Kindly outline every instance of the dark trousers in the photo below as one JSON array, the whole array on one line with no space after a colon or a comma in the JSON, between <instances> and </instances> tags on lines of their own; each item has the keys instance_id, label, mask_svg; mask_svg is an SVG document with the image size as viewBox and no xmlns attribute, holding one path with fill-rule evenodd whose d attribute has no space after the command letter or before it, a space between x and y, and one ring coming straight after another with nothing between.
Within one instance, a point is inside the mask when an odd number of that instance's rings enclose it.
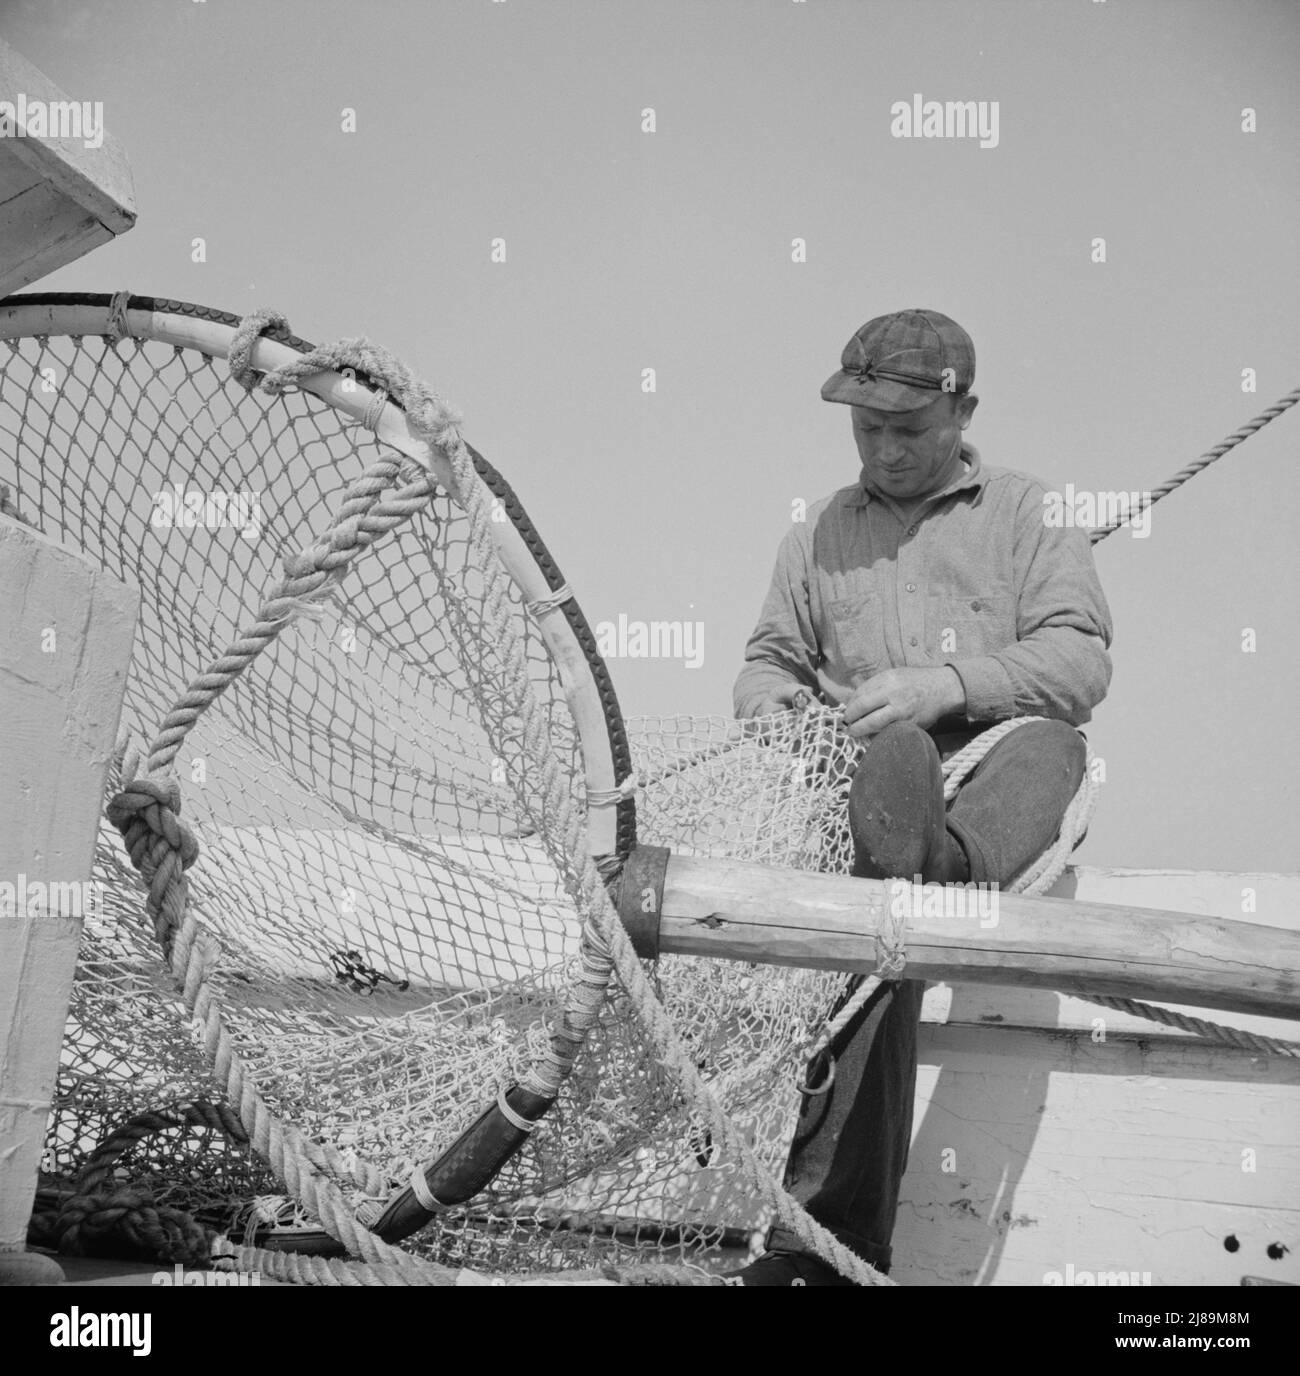
<instances>
[{"instance_id":1,"label":"dark trousers","mask_svg":"<svg viewBox=\"0 0 1300 1376\"><path fill-rule=\"evenodd\" d=\"M906 1168L912 1129L917 1060L917 1041L924 980L883 982L836 1041L808 1067L806 1085L824 1092L805 1094L785 1174L785 1185L816 1219L871 1264L888 1271L900 1185ZM947 831L958 840L969 861L972 882L1007 884L1051 845L1085 769L1085 748L1079 733L1065 723L1053 721L1021 725L997 744L971 774L947 810ZM798 1240L778 1226L769 1234L769 1248L799 1250ZM859 976L845 993L845 1000L861 981Z\"/></svg>"}]
</instances>

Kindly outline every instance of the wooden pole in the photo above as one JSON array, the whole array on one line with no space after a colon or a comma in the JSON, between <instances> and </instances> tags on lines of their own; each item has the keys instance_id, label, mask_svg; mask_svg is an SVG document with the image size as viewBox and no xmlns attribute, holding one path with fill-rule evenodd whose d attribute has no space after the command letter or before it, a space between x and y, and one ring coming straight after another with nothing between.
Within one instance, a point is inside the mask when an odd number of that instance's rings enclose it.
<instances>
[{"instance_id":1,"label":"wooden pole","mask_svg":"<svg viewBox=\"0 0 1300 1376\"><path fill-rule=\"evenodd\" d=\"M636 939L639 950L832 970L870 972L878 966L883 948L876 938L905 917L906 976L931 980L1028 986L1071 993L1125 996L1283 1018L1300 1018L1300 933L1235 920L1071 900L1020 896L962 886L918 886L901 881L875 881L784 869L748 862L660 854L658 877L648 877L643 865L620 891L620 911L659 911L658 937L645 935L643 916Z\"/></svg>"}]
</instances>

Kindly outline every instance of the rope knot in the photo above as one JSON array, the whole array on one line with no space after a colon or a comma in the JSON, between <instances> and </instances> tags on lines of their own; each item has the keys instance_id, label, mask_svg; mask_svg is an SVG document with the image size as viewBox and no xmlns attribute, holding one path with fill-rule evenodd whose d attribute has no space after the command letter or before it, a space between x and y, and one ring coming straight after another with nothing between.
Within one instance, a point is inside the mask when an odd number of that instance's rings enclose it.
<instances>
[{"instance_id":1,"label":"rope knot","mask_svg":"<svg viewBox=\"0 0 1300 1376\"><path fill-rule=\"evenodd\" d=\"M55 1217L42 1220L40 1234L62 1252L71 1255L130 1255L134 1258L197 1266L209 1265L213 1234L182 1210L157 1204L145 1189L121 1188L104 1195L73 1195L62 1201Z\"/></svg>"},{"instance_id":2,"label":"rope knot","mask_svg":"<svg viewBox=\"0 0 1300 1376\"><path fill-rule=\"evenodd\" d=\"M464 420L463 414L458 408L438 398L431 396L422 399L409 409L408 418L413 428L441 450L449 453L455 451L463 441L459 430Z\"/></svg>"},{"instance_id":3,"label":"rope knot","mask_svg":"<svg viewBox=\"0 0 1300 1376\"><path fill-rule=\"evenodd\" d=\"M198 857L199 845L189 828L179 820L180 799L179 786L175 779L161 780L137 779L111 799L106 808L106 816L120 832L132 863L148 885L147 910L154 923L156 936L170 955L172 933L179 920L176 901L168 902L169 895Z\"/></svg>"},{"instance_id":4,"label":"rope knot","mask_svg":"<svg viewBox=\"0 0 1300 1376\"><path fill-rule=\"evenodd\" d=\"M275 309L267 307L253 311L242 319L230 346L227 360L231 376L249 393L258 386L258 379L251 365L252 350L257 338L269 330L288 328L288 319ZM285 380L269 375L264 381L264 390L275 394L284 389Z\"/></svg>"},{"instance_id":5,"label":"rope knot","mask_svg":"<svg viewBox=\"0 0 1300 1376\"><path fill-rule=\"evenodd\" d=\"M145 778L134 781L110 800L105 811L108 817L130 846L132 839L148 833L157 836L179 856L183 870L191 867L199 853L199 845L193 834L178 816L181 804L178 782L173 778L163 781Z\"/></svg>"}]
</instances>

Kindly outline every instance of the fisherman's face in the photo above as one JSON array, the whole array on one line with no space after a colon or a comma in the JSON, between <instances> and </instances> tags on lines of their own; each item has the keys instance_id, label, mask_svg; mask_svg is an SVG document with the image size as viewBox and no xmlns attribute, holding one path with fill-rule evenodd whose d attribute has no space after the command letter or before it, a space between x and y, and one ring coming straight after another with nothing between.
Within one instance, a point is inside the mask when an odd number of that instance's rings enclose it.
<instances>
[{"instance_id":1,"label":"fisherman's face","mask_svg":"<svg viewBox=\"0 0 1300 1376\"><path fill-rule=\"evenodd\" d=\"M943 489L961 473L960 432L978 401L974 396L943 393L917 411L889 412L856 406L851 407L853 432L862 464L864 482L868 487L898 501L920 498Z\"/></svg>"}]
</instances>

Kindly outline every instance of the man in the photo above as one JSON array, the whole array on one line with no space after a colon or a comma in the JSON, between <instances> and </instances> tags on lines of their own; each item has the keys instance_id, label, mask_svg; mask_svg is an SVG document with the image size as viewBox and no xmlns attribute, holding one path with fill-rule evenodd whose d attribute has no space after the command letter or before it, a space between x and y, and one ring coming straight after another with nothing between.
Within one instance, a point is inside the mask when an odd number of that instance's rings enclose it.
<instances>
[{"instance_id":1,"label":"man","mask_svg":"<svg viewBox=\"0 0 1300 1376\"><path fill-rule=\"evenodd\" d=\"M1016 471L987 467L962 435L976 409L974 344L960 325L936 311L914 309L872 319L849 342L821 397L849 406L861 480L817 503L781 543L773 579L733 693L736 715L749 718L788 708L802 689L843 706L848 731L870 743L849 790L856 876L1005 885L1050 845L1082 778L1086 752L1078 731L1109 686L1111 623L1085 530L1046 525L1043 485ZM922 981L884 982L827 1054L811 1067L785 1183L819 1220L864 1259L887 1273L899 1190L911 1136ZM765 1255L730 1278L734 1285L849 1284L775 1228ZM987 754L948 807L944 803L940 762L997 720L1028 715L1050 718L1012 731Z\"/></svg>"}]
</instances>

